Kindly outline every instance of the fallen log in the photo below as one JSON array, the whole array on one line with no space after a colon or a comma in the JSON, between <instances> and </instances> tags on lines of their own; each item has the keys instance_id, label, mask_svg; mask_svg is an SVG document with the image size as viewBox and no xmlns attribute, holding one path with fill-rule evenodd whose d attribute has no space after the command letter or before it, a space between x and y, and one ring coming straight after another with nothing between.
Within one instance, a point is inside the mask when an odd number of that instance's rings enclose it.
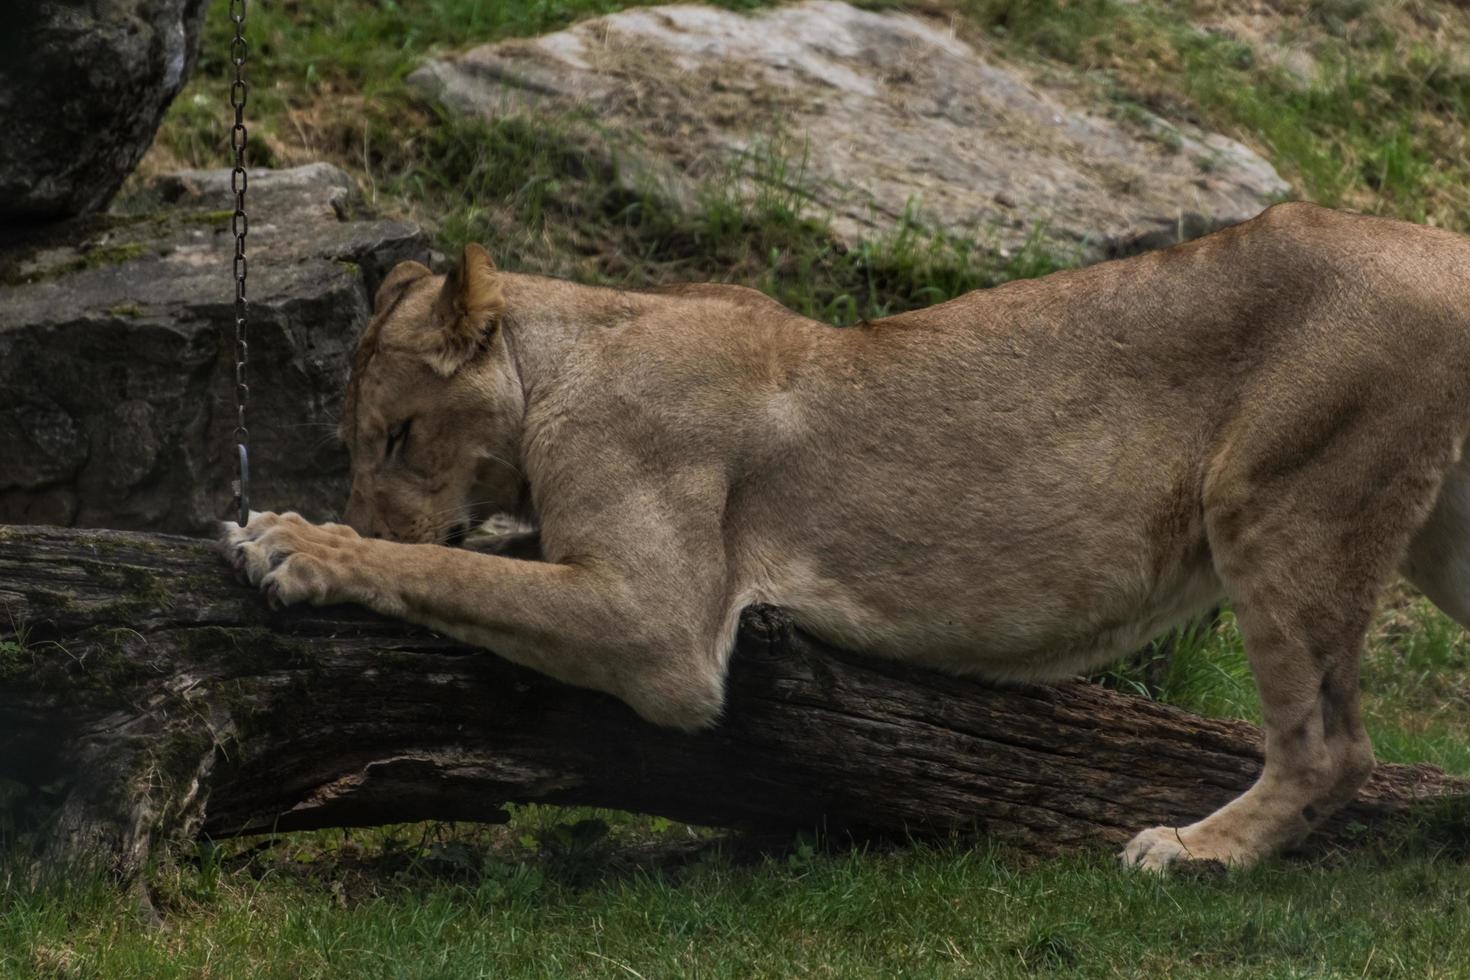
<instances>
[{"instance_id":1,"label":"fallen log","mask_svg":"<svg viewBox=\"0 0 1470 980\"><path fill-rule=\"evenodd\" d=\"M429 819L494 821L507 801L586 804L649 812L700 824L776 829L812 828L926 835L974 827L1038 849L1123 842L1140 827L1196 819L1248 786L1261 767L1261 735L1249 724L1212 720L1089 684L994 686L835 650L799 632L777 609L753 608L742 621L724 721L709 733L687 735L652 727L611 697L564 685L427 631L347 607L272 612L255 591L235 582L207 540L133 533L0 525L0 785L11 828L31 827L44 861L101 860L123 875L140 867L155 841L177 834L231 835ZM1428 766L1384 766L1348 811L1319 837L1333 841L1361 837L1363 828L1445 797L1466 798L1470 785Z\"/></svg>"}]
</instances>

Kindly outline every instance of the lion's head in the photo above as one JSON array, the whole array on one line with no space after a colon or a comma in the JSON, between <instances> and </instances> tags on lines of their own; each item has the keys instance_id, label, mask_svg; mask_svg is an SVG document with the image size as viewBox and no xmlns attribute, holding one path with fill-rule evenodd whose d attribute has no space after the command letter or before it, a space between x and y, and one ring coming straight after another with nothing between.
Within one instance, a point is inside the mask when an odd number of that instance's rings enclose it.
<instances>
[{"instance_id":1,"label":"lion's head","mask_svg":"<svg viewBox=\"0 0 1470 980\"><path fill-rule=\"evenodd\" d=\"M503 330L504 300L498 273L485 250L473 243L465 248L459 267L449 276L436 276L426 266L413 261L397 264L377 290L373 316L358 346L345 399L341 433L352 457L352 482L345 520L362 534L409 542L451 542L489 515L516 508L524 483L519 471L518 446L525 401Z\"/></svg>"}]
</instances>

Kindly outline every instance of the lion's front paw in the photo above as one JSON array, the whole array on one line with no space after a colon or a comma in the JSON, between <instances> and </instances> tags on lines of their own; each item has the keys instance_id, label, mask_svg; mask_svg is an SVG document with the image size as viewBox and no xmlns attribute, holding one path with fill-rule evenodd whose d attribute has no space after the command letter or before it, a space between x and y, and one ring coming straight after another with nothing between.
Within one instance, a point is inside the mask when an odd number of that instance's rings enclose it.
<instances>
[{"instance_id":1,"label":"lion's front paw","mask_svg":"<svg viewBox=\"0 0 1470 980\"><path fill-rule=\"evenodd\" d=\"M260 587L273 608L305 602L320 605L348 600L347 580L361 569L352 561L352 550L362 541L355 531L342 525L315 525L294 513L252 513L246 527L229 522L222 527L222 544L225 557L240 575L251 584Z\"/></svg>"}]
</instances>

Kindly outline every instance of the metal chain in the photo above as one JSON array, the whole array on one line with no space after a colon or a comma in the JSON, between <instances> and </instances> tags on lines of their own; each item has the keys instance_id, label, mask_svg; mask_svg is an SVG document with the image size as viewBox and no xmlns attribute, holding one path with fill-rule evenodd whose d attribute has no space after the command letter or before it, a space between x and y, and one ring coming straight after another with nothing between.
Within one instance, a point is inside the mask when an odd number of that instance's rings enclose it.
<instances>
[{"instance_id":1,"label":"metal chain","mask_svg":"<svg viewBox=\"0 0 1470 980\"><path fill-rule=\"evenodd\" d=\"M230 14L235 30L230 47L230 59L236 70L230 90L230 103L234 110L234 124L230 135L235 161L231 177L231 186L235 199L232 227L235 239L233 270L235 282L235 396L237 413L234 434L238 457L237 479L232 484L240 526L247 525L249 518L249 434L245 418L249 395L246 373L248 359L246 282L247 268L245 245L249 221L245 209L245 196L248 182L245 161L247 131L244 125L244 111L248 93L243 71L249 51L243 34L248 0L230 0Z\"/></svg>"}]
</instances>

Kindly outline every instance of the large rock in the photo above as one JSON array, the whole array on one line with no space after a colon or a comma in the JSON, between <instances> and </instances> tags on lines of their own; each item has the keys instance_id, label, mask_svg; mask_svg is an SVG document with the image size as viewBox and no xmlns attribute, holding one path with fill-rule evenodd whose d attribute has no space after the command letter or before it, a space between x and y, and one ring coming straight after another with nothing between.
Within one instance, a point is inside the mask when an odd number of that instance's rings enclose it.
<instances>
[{"instance_id":1,"label":"large rock","mask_svg":"<svg viewBox=\"0 0 1470 980\"><path fill-rule=\"evenodd\" d=\"M0 253L0 523L40 523L199 532L227 513L233 469L233 245L228 171L182 173L155 179L130 214L99 216L47 232L49 238ZM370 312L370 295L389 266L405 258L427 259L424 237L409 223L358 218L353 186L346 173L323 163L284 171L254 173L249 184L248 274L253 502L257 509L292 507L320 517L343 506L346 458L334 435L343 384L357 335Z\"/></svg>"},{"instance_id":2,"label":"large rock","mask_svg":"<svg viewBox=\"0 0 1470 980\"><path fill-rule=\"evenodd\" d=\"M0 145L0 224L56 218L98 210L108 203L149 146L166 109L194 67L205 4L204 0L90 0L86 3L21 0L0 13L0 120L5 126Z\"/></svg>"},{"instance_id":3,"label":"large rock","mask_svg":"<svg viewBox=\"0 0 1470 980\"><path fill-rule=\"evenodd\" d=\"M838 236L852 240L891 228L909 213L943 230L990 239L1003 252L1020 247L1033 232L1075 247L1083 258L1149 248L1252 216L1290 188L1261 157L1234 140L1136 109L1114 112L1090 99L1077 78L1001 62L954 36L946 27L905 14L868 12L831 0L812 0L755 14L681 5L623 11L536 39L488 44L456 58L427 61L408 81L454 111L488 116L573 109L594 118L638 175L651 174L677 197L689 180L724 178L736 161L750 195L774 183L811 191Z\"/></svg>"}]
</instances>

